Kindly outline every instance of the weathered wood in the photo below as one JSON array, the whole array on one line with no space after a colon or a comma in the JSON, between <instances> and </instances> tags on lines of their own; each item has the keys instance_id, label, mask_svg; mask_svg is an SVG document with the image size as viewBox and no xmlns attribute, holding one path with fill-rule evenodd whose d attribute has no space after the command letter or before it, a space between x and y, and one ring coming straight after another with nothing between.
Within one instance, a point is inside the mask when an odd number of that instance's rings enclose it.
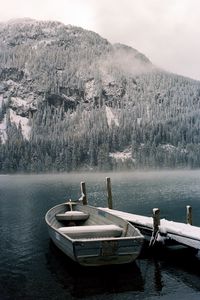
<instances>
[{"instance_id":1,"label":"weathered wood","mask_svg":"<svg viewBox=\"0 0 200 300\"><path fill-rule=\"evenodd\" d=\"M155 222L157 225L154 225L154 229L159 227L159 231L154 232L153 225L153 218L129 213L116 210L108 210L108 208L100 208L103 210L108 211L114 215L118 216L123 219L129 222L139 229L144 236L146 240L151 242L152 246L156 238L157 233L160 233L159 238L164 244L169 245L175 242L176 244L183 245L187 246L194 249L200 249L200 227L189 225L185 223L170 221L165 219L161 219L159 226L159 221ZM154 210L153 214L157 216L158 211Z\"/></svg>"},{"instance_id":2,"label":"weathered wood","mask_svg":"<svg viewBox=\"0 0 200 300\"><path fill-rule=\"evenodd\" d=\"M111 179L108 177L106 177L107 194L108 206L109 209L112 209L113 207L112 200L112 196L111 183Z\"/></svg>"},{"instance_id":3,"label":"weathered wood","mask_svg":"<svg viewBox=\"0 0 200 300\"><path fill-rule=\"evenodd\" d=\"M154 208L153 211L153 231L154 233L158 232L160 224L160 209L156 208Z\"/></svg>"},{"instance_id":4,"label":"weathered wood","mask_svg":"<svg viewBox=\"0 0 200 300\"><path fill-rule=\"evenodd\" d=\"M81 190L82 198L81 196L83 204L83 205L87 205L88 204L86 192L86 186L85 182L81 182Z\"/></svg>"},{"instance_id":5,"label":"weathered wood","mask_svg":"<svg viewBox=\"0 0 200 300\"><path fill-rule=\"evenodd\" d=\"M188 205L187 207L186 205L186 223L192 225L192 207Z\"/></svg>"}]
</instances>

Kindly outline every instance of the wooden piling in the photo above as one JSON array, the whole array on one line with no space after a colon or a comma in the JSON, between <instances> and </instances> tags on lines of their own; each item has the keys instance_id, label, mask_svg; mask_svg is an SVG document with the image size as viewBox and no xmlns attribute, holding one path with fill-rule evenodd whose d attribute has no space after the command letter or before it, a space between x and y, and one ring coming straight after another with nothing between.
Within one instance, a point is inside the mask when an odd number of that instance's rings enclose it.
<instances>
[{"instance_id":1,"label":"wooden piling","mask_svg":"<svg viewBox=\"0 0 200 300\"><path fill-rule=\"evenodd\" d=\"M160 209L158 208L154 208L153 211L153 231L155 235L157 232L158 232L160 224Z\"/></svg>"},{"instance_id":2,"label":"wooden piling","mask_svg":"<svg viewBox=\"0 0 200 300\"><path fill-rule=\"evenodd\" d=\"M82 199L83 205L87 205L88 204L86 192L86 187L85 182L81 182L81 189Z\"/></svg>"},{"instance_id":3,"label":"wooden piling","mask_svg":"<svg viewBox=\"0 0 200 300\"><path fill-rule=\"evenodd\" d=\"M192 225L192 207L188 205L187 207L186 205L186 223Z\"/></svg>"},{"instance_id":4,"label":"wooden piling","mask_svg":"<svg viewBox=\"0 0 200 300\"><path fill-rule=\"evenodd\" d=\"M112 200L112 196L111 183L111 179L108 177L106 177L107 194L108 206L109 209L112 209L113 207Z\"/></svg>"}]
</instances>

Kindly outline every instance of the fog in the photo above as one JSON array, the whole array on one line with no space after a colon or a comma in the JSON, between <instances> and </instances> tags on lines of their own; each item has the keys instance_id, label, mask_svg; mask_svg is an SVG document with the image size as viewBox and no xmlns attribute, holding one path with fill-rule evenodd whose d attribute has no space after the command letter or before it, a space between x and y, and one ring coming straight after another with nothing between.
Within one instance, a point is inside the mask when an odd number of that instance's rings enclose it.
<instances>
[{"instance_id":1,"label":"fog","mask_svg":"<svg viewBox=\"0 0 200 300\"><path fill-rule=\"evenodd\" d=\"M0 14L0 21L6 21L13 18L26 17L43 20L57 20L66 24L70 24L82 27L96 32L113 43L122 43L130 46L145 54L152 62L155 65L166 70L200 80L200 55L200 42L199 38L200 30L199 22L200 16L200 2L197 0L166 0L162 1L158 0L93 0L56 0L45 0L41 1L37 0L17 0L8 0L6 1L0 0L1 7Z\"/></svg>"}]
</instances>

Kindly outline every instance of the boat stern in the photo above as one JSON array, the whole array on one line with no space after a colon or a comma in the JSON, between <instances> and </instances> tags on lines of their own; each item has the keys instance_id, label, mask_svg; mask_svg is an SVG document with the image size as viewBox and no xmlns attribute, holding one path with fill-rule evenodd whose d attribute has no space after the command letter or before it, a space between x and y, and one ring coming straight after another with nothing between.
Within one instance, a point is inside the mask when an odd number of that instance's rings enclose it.
<instances>
[{"instance_id":1,"label":"boat stern","mask_svg":"<svg viewBox=\"0 0 200 300\"><path fill-rule=\"evenodd\" d=\"M87 266L97 266L115 264L124 264L133 262L138 256L140 252L143 242L143 238L136 239L132 238L131 239L111 239L87 241L78 241L74 242L74 251L77 262L82 265Z\"/></svg>"}]
</instances>

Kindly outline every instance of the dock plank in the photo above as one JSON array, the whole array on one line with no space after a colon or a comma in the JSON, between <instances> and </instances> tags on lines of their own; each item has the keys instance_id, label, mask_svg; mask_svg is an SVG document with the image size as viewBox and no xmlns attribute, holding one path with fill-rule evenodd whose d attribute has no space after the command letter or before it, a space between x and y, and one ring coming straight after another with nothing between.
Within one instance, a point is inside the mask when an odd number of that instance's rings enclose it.
<instances>
[{"instance_id":1,"label":"dock plank","mask_svg":"<svg viewBox=\"0 0 200 300\"><path fill-rule=\"evenodd\" d=\"M164 235L165 237L173 240L183 245L185 245L196 249L200 249L200 227L195 226L188 224L181 223L179 222L169 221L165 219L161 219L160 222L159 231L160 235ZM153 230L153 218L129 213L111 209L105 208L100 208L103 210L108 211L113 214L118 216L130 222L139 228L143 227L144 228L151 234Z\"/></svg>"}]
</instances>

